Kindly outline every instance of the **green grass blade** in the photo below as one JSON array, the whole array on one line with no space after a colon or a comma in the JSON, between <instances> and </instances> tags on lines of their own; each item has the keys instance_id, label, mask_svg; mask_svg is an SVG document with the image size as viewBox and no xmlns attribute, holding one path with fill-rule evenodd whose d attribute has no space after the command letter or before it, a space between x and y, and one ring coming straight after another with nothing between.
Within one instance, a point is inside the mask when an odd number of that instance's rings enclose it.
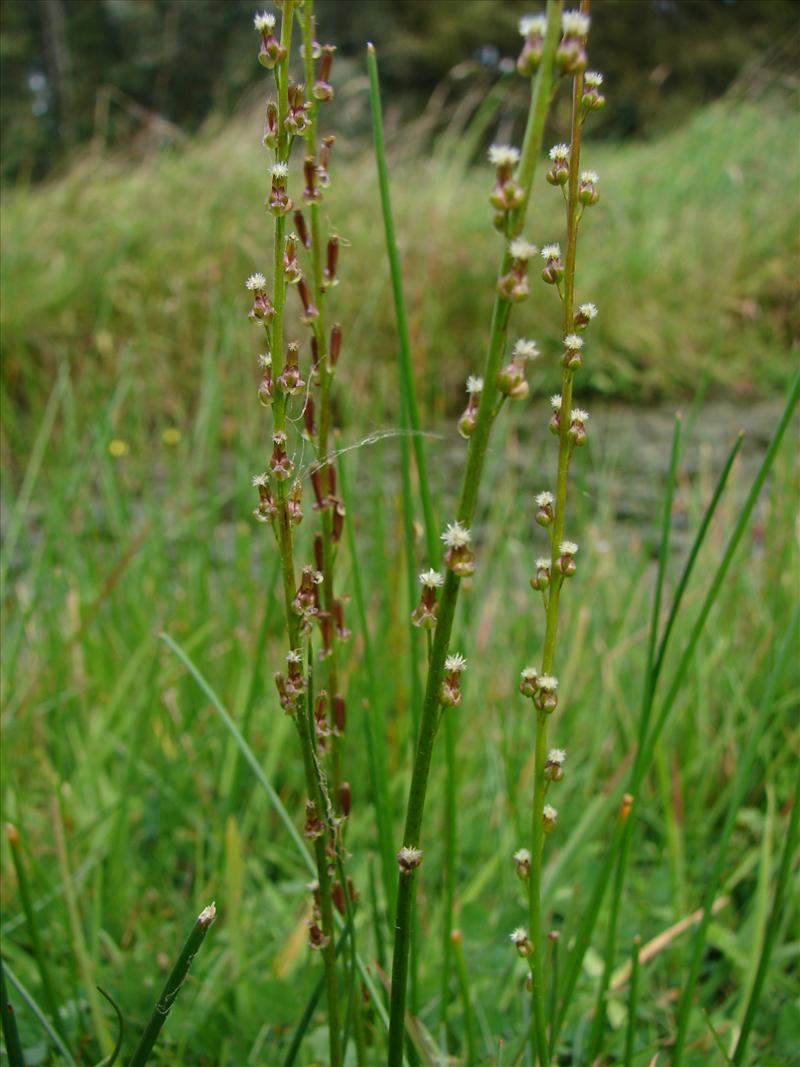
<instances>
[{"instance_id":1,"label":"green grass blade","mask_svg":"<svg viewBox=\"0 0 800 1067\"><path fill-rule=\"evenodd\" d=\"M386 158L377 60L374 47L370 44L367 53L374 142L383 217L397 325L402 398L412 431L412 438L423 510L427 550L431 566L438 566L439 548L433 504L430 492L423 438L414 382L411 349L400 259L395 230Z\"/></svg>"},{"instance_id":2,"label":"green grass blade","mask_svg":"<svg viewBox=\"0 0 800 1067\"><path fill-rule=\"evenodd\" d=\"M211 702L224 724L236 741L246 761L270 799L312 877L316 876L316 866L279 797L261 769L255 756L215 692L193 662L179 645L167 633L161 633L160 637L179 658ZM376 1011L383 1025L388 1029L389 1019L370 973L360 957L357 961L359 972L372 999Z\"/></svg>"},{"instance_id":3,"label":"green grass blade","mask_svg":"<svg viewBox=\"0 0 800 1067\"><path fill-rule=\"evenodd\" d=\"M657 743L681 687L707 618L719 592L757 500L800 397L800 375L795 381L784 409L747 498L742 508L723 557L712 580L711 586L686 644L671 687L644 748L639 752L631 776L629 791L635 795L652 760ZM568 965L565 969L565 977L557 1028L560 1032L580 974L584 957L592 936L617 851L632 831L633 822L629 818L624 825L618 822L607 850L608 862L602 865L593 884L590 898L583 912ZM709 505L690 557L694 561L700 548L700 533L707 531L736 450L740 445L737 440ZM676 599L682 596L691 572L687 564L684 580L676 592ZM669 631L665 630L660 649L665 652Z\"/></svg>"},{"instance_id":4,"label":"green grass blade","mask_svg":"<svg viewBox=\"0 0 800 1067\"><path fill-rule=\"evenodd\" d=\"M215 692L190 658L178 644L166 633L161 632L160 637L182 662L216 710L226 728L235 740L243 756L268 796L278 816L284 825L300 856L312 876L316 876L316 867L304 842L279 797L261 768L254 754Z\"/></svg>"},{"instance_id":5,"label":"green grass blade","mask_svg":"<svg viewBox=\"0 0 800 1067\"><path fill-rule=\"evenodd\" d=\"M32 995L10 968L6 960L2 960L2 966L5 974L20 996L23 1001L30 1010L64 1060L68 1067L78 1067L69 1049L64 1042ZM3 999L4 1007L7 1002Z\"/></svg>"},{"instance_id":6,"label":"green grass blade","mask_svg":"<svg viewBox=\"0 0 800 1067\"><path fill-rule=\"evenodd\" d=\"M199 950L216 915L216 910L213 904L203 909L198 916L188 937L167 979L157 1003L129 1062L129 1067L145 1067L157 1039L164 1025L196 955Z\"/></svg>"},{"instance_id":7,"label":"green grass blade","mask_svg":"<svg viewBox=\"0 0 800 1067\"><path fill-rule=\"evenodd\" d=\"M640 966L640 956L641 938L637 935L634 939L631 955L632 964L628 1004L628 1015L625 1040L624 1067L632 1067L636 1030L636 1024L638 1009Z\"/></svg>"},{"instance_id":8,"label":"green grass blade","mask_svg":"<svg viewBox=\"0 0 800 1067\"><path fill-rule=\"evenodd\" d=\"M125 1032L125 1028L124 1019L121 1010L111 996L98 985L97 990L108 1002L111 1006L117 1018L118 1028L117 1041L110 1055L102 1060L98 1067L112 1067L118 1058L121 1050Z\"/></svg>"},{"instance_id":9,"label":"green grass blade","mask_svg":"<svg viewBox=\"0 0 800 1067\"><path fill-rule=\"evenodd\" d=\"M16 873L20 898L40 979L45 1002L54 1026L64 1044L68 1044L59 1013L58 1006L43 947L37 916L32 904L26 869L22 854L20 835L16 828L7 823L6 834L10 846L14 868Z\"/></svg>"},{"instance_id":10,"label":"green grass blade","mask_svg":"<svg viewBox=\"0 0 800 1067\"><path fill-rule=\"evenodd\" d=\"M318 1004L324 990L325 982L325 975L320 975L307 1002L294 1033L291 1044L283 1061L282 1067L293 1067L308 1028L312 1021ZM336 945L337 959L348 937L348 932L346 930L340 937Z\"/></svg>"},{"instance_id":11,"label":"green grass blade","mask_svg":"<svg viewBox=\"0 0 800 1067\"><path fill-rule=\"evenodd\" d=\"M769 968L770 960L783 914L784 901L792 875L792 867L795 860L798 841L798 826L800 822L800 779L796 784L785 842L771 910L766 930L753 986L733 1056L733 1063L738 1067L744 1064L747 1046Z\"/></svg>"},{"instance_id":12,"label":"green grass blade","mask_svg":"<svg viewBox=\"0 0 800 1067\"><path fill-rule=\"evenodd\" d=\"M362 635L370 706L364 717L368 762L375 809L383 886L389 915L394 914L396 863L392 841L392 828L391 807L388 789L389 774L386 759L386 741L376 663L368 621L366 603L353 522L346 522L345 529L352 565L353 594ZM341 492L346 508L350 497L347 469L344 456L340 456L338 465Z\"/></svg>"}]
</instances>

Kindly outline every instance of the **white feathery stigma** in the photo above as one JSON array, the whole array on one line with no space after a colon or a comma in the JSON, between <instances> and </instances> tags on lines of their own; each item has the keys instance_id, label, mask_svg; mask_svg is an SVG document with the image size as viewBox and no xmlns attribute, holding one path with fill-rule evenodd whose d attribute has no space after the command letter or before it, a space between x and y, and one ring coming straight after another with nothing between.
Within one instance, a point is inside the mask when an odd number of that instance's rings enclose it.
<instances>
[{"instance_id":1,"label":"white feathery stigma","mask_svg":"<svg viewBox=\"0 0 800 1067\"><path fill-rule=\"evenodd\" d=\"M555 497L553 493L549 491L542 491L535 496L535 503L540 507L551 505L555 502Z\"/></svg>"},{"instance_id":2,"label":"white feathery stigma","mask_svg":"<svg viewBox=\"0 0 800 1067\"><path fill-rule=\"evenodd\" d=\"M510 252L513 259L527 262L537 253L537 247L523 238L519 237L513 240L510 245Z\"/></svg>"},{"instance_id":3,"label":"white feathery stigma","mask_svg":"<svg viewBox=\"0 0 800 1067\"><path fill-rule=\"evenodd\" d=\"M455 653L446 657L444 666L445 672L461 673L467 668L467 660L459 653Z\"/></svg>"},{"instance_id":4,"label":"white feathery stigma","mask_svg":"<svg viewBox=\"0 0 800 1067\"><path fill-rule=\"evenodd\" d=\"M564 143L560 143L553 146L549 151L549 156L552 161L565 161L569 159L570 153L570 146Z\"/></svg>"},{"instance_id":5,"label":"white feathery stigma","mask_svg":"<svg viewBox=\"0 0 800 1067\"><path fill-rule=\"evenodd\" d=\"M444 578L440 573L431 569L420 573L419 580L422 585L427 588L437 588L443 586Z\"/></svg>"},{"instance_id":6,"label":"white feathery stigma","mask_svg":"<svg viewBox=\"0 0 800 1067\"><path fill-rule=\"evenodd\" d=\"M447 525L445 532L441 535L441 539L448 548L455 548L464 547L470 544L471 538L469 529L465 527L458 521Z\"/></svg>"},{"instance_id":7,"label":"white feathery stigma","mask_svg":"<svg viewBox=\"0 0 800 1067\"><path fill-rule=\"evenodd\" d=\"M262 273L258 272L249 276L246 281L246 288L251 291L256 291L265 289L266 285L266 278Z\"/></svg>"},{"instance_id":8,"label":"white feathery stigma","mask_svg":"<svg viewBox=\"0 0 800 1067\"><path fill-rule=\"evenodd\" d=\"M254 15L254 27L259 32L265 32L274 28L276 21L275 15L265 11Z\"/></svg>"},{"instance_id":9,"label":"white feathery stigma","mask_svg":"<svg viewBox=\"0 0 800 1067\"><path fill-rule=\"evenodd\" d=\"M542 258L549 262L550 261L560 258L561 254L560 244L556 243L543 246L540 251Z\"/></svg>"},{"instance_id":10,"label":"white feathery stigma","mask_svg":"<svg viewBox=\"0 0 800 1067\"><path fill-rule=\"evenodd\" d=\"M513 350L513 356L524 359L536 359L540 354L538 346L535 341L527 339L519 339L515 344Z\"/></svg>"},{"instance_id":11,"label":"white feathery stigma","mask_svg":"<svg viewBox=\"0 0 800 1067\"><path fill-rule=\"evenodd\" d=\"M563 556L573 556L578 553L579 547L576 543L569 541L562 541L559 546L559 554Z\"/></svg>"},{"instance_id":12,"label":"white feathery stigma","mask_svg":"<svg viewBox=\"0 0 800 1067\"><path fill-rule=\"evenodd\" d=\"M519 148L509 145L492 145L489 149L488 156L490 163L495 166L514 166L519 162L520 156Z\"/></svg>"},{"instance_id":13,"label":"white feathery stigma","mask_svg":"<svg viewBox=\"0 0 800 1067\"><path fill-rule=\"evenodd\" d=\"M588 33L590 25L590 17L577 10L571 10L562 13L562 31L565 36L570 36L585 37Z\"/></svg>"},{"instance_id":14,"label":"white feathery stigma","mask_svg":"<svg viewBox=\"0 0 800 1067\"><path fill-rule=\"evenodd\" d=\"M603 83L604 78L602 73L595 71L587 71L584 76L584 85L588 88L599 88Z\"/></svg>"},{"instance_id":15,"label":"white feathery stigma","mask_svg":"<svg viewBox=\"0 0 800 1067\"><path fill-rule=\"evenodd\" d=\"M484 384L482 377L469 375L467 379L466 386L466 391L470 394L476 394L482 392Z\"/></svg>"},{"instance_id":16,"label":"white feathery stigma","mask_svg":"<svg viewBox=\"0 0 800 1067\"><path fill-rule=\"evenodd\" d=\"M564 339L564 344L567 349L574 351L582 349L584 345L583 339L579 336L575 334L569 334Z\"/></svg>"},{"instance_id":17,"label":"white feathery stigma","mask_svg":"<svg viewBox=\"0 0 800 1067\"><path fill-rule=\"evenodd\" d=\"M559 748L555 748L548 751L547 762L550 764L561 766L566 760L566 751Z\"/></svg>"},{"instance_id":18,"label":"white feathery stigma","mask_svg":"<svg viewBox=\"0 0 800 1067\"><path fill-rule=\"evenodd\" d=\"M537 15L529 15L521 17L518 24L520 35L524 37L544 36L547 26L547 17L541 13Z\"/></svg>"}]
</instances>

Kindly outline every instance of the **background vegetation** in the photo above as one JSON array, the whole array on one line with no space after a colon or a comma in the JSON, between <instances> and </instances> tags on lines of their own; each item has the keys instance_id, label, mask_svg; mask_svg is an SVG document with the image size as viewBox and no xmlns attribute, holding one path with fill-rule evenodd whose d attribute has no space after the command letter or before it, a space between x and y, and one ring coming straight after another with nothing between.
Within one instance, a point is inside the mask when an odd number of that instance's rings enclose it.
<instances>
[{"instance_id":1,"label":"background vegetation","mask_svg":"<svg viewBox=\"0 0 800 1067\"><path fill-rule=\"evenodd\" d=\"M73 2L62 8L81 86L71 134L59 106L57 135L17 122L31 99L5 91L41 47L43 5L3 5L3 98L8 188L2 199L3 487L3 811L20 829L31 886L72 1045L83 1064L100 1058L91 992L96 982L113 992L134 1030L142 1023L190 918L214 897L221 913L164 1035L163 1064L277 1064L319 971L305 949L306 872L213 706L157 635L166 630L202 669L291 812L299 814L302 775L271 681L281 623L271 540L251 523L251 479L267 448L243 278L264 262L266 165L259 141L261 114L246 92L254 64L248 5L140 5L130 33L117 29L131 5ZM559 788L562 828L548 868L548 906L568 938L612 817L607 792L630 760L646 639L656 503L664 481L673 408L686 408L688 440L680 470L672 580L735 432L744 424L746 444L690 593L695 609L796 366L798 235L796 82L783 57L797 38L789 4L614 4L597 8L597 64L632 55L639 73L609 74L609 124L584 157L601 174L603 197L582 242L581 288L601 309L584 380L593 429L577 497L582 586L567 609L558 743L569 750L568 775ZM786 443L649 777L625 906L622 944L655 938L697 908L755 712L770 692L773 710L737 824L704 966L690 1062L725 1062L711 1030L729 1047L755 975L800 747L798 664L777 654L796 634L797 559L791 523L799 485ZM459 713L459 913L480 1032L488 1056L521 1033L525 998L507 934L518 922L520 889L508 857L520 843L529 793L531 726L511 684L540 637L525 588L538 542L527 503L548 470L544 427L555 359L545 357L526 404L492 450L481 522L482 566L462 610L466 697ZM358 562L381 685L370 711L384 733L390 798L400 819L410 742L407 677L392 668L407 642L398 437L364 438L399 424L395 347L372 161L359 132L367 126L361 48L368 29L346 3L323 8L344 53L338 93L348 135L337 146L329 213L351 246L341 251L343 437L358 558L345 560L343 582L350 589ZM463 455L452 417L463 401L463 377L479 367L491 297L490 171L480 163L488 137L513 138L514 84L498 81L495 107L476 110L493 74L472 62L421 110L413 92L394 98L393 185L407 279L416 367L441 518L447 517ZM388 84L432 86L451 63L489 41L511 50L518 4L359 5L385 37ZM385 919L378 881L363 735L367 696L363 635L351 610L349 777L355 788L350 834L367 953L384 959ZM753 1063L796 1064L800 1041L797 976L800 917L795 899L786 914L759 1016ZM237 113L156 150L131 149L128 119L110 127L114 153L98 142L64 158L65 147L91 136L93 100L115 54L123 90L184 132L198 126L212 104ZM643 970L636 1064L648 1064L668 1036L689 942L675 934ZM41 999L15 878L3 843L3 953L16 977ZM424 944L439 945L441 849L434 830L444 786L434 782L421 919ZM560 332L551 300L535 287L523 324L552 358ZM599 957L590 950L569 1037L578 1063ZM437 1031L438 952L422 955L423 1023ZM539 241L559 238L555 201L542 180L530 233ZM32 1013L19 1010L30 1063L56 1062ZM610 1011L620 1051L626 1008L623 975ZM314 1027L299 1062L323 1062L326 1035ZM56 164L62 172L31 189L27 179ZM464 1021L453 1006L451 1043L458 1048ZM176 52L158 51L171 18ZM613 135L631 130L649 137L619 143ZM116 26L117 54L102 35Z\"/></svg>"}]
</instances>

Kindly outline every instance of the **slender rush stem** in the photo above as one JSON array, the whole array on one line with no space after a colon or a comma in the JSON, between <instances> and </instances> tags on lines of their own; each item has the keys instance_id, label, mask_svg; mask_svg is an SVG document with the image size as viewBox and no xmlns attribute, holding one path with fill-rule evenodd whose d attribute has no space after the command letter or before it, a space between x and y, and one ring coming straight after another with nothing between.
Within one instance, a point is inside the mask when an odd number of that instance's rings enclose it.
<instances>
[{"instance_id":1,"label":"slender rush stem","mask_svg":"<svg viewBox=\"0 0 800 1067\"><path fill-rule=\"evenodd\" d=\"M430 657L417 746L408 801L403 838L403 846L418 847L419 843L432 753L440 717L439 697L455 612L460 579L449 569L444 583ZM475 429L470 440L457 517L468 528L473 516L491 428L498 407L499 393L497 378L503 352L511 304L498 293L495 297L481 399ZM401 1067L403 1056L405 1009L411 929L412 904L415 892L416 871L399 875L392 977L388 1067ZM560 5L553 0L548 0L548 28L543 56L533 89L531 109L520 168L531 182L541 147L545 116L549 105L554 56L560 21ZM510 260L505 246L498 279L506 273ZM372 49L371 74L377 77Z\"/></svg>"},{"instance_id":2,"label":"slender rush stem","mask_svg":"<svg viewBox=\"0 0 800 1067\"><path fill-rule=\"evenodd\" d=\"M296 701L292 715L298 734L303 760L307 794L326 826L326 833L314 841L324 946L322 950L328 1003L329 1045L331 1067L342 1067L338 980L336 970L335 929L326 843L329 838L335 846L334 831L329 824L325 799L322 795L316 771L312 737L305 720L303 696ZM287 634L290 653L299 650L301 642L300 618L293 609L295 582L292 527L288 505L287 482L279 478L276 489L277 505L277 536L281 559ZM287 286L284 268L285 233L285 216L279 213L274 221L273 266L273 302L275 311L271 328L271 349L274 373L277 379L283 371L283 324ZM289 59L292 37L294 5L287 2L283 8L280 40L283 57L274 70L278 100L278 140L276 152L277 163L288 163L291 145L285 124L289 108ZM276 394L273 405L274 429L285 434L288 397L282 390Z\"/></svg>"},{"instance_id":3,"label":"slender rush stem","mask_svg":"<svg viewBox=\"0 0 800 1067\"><path fill-rule=\"evenodd\" d=\"M532 967L532 1024L540 1067L546 1067L550 1060L545 1014L544 947L541 904L544 827L543 813L546 789L545 768L547 760L547 711L537 710L531 836L531 868L529 880L529 936L533 942ZM564 579L558 568L560 548L565 532L569 469L573 445L569 437L572 400L573 370L565 365L562 377L558 460L554 519L551 529L551 582L547 601L545 635L541 675L551 675L554 670L558 632L560 595ZM566 207L567 234L564 273L563 309L563 333L565 337L573 332L575 276L579 214L578 198L582 120L583 71L574 75L573 86L569 177ZM583 3L582 10L588 10L588 3Z\"/></svg>"},{"instance_id":4,"label":"slender rush stem","mask_svg":"<svg viewBox=\"0 0 800 1067\"><path fill-rule=\"evenodd\" d=\"M143 1033L129 1062L129 1067L143 1067L147 1062L160 1032L163 1027L186 977L192 962L197 954L216 915L216 910L213 904L203 909L196 921L169 975Z\"/></svg>"}]
</instances>

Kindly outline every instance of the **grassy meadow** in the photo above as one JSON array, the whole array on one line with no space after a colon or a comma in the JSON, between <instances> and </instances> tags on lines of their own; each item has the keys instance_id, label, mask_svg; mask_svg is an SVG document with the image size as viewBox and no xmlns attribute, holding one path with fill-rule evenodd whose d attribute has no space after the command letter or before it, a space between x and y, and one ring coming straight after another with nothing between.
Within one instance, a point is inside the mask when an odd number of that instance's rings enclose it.
<instances>
[{"instance_id":1,"label":"grassy meadow","mask_svg":"<svg viewBox=\"0 0 800 1067\"><path fill-rule=\"evenodd\" d=\"M268 261L269 229L261 209L267 182L258 113L250 115L143 163L93 157L41 188L7 191L2 208L3 478L3 818L15 824L63 1026L76 1064L95 1064L113 1045L114 1015L94 989L103 986L123 1009L130 1040L145 1020L195 914L213 899L220 912L165 1029L154 1063L212 1066L281 1065L322 967L307 949L308 869L220 712L222 706L299 827L304 784L290 721L279 708L271 676L283 648L278 564L271 535L252 521L252 478L268 448L243 279ZM669 682L796 372L798 233L796 117L782 99L740 97L714 104L662 139L638 145L586 144L584 160L602 174L602 197L581 240L579 294L600 307L579 396L594 416L589 444L575 465L571 524L581 545L580 569L564 601L555 742L569 751L557 836L548 845L544 905L566 951L611 830L634 750L673 411L685 413L666 589L672 591L741 421L751 426L700 554L664 670ZM610 1062L622 1062L629 1005L628 951L636 934L651 950L640 971L633 1064L665 1063L694 926L729 805L738 807L702 963L685 1062L723 1065L741 1026L771 921L780 922L751 1042L751 1064L800 1064L800 913L796 896L778 915L772 904L800 755L795 434L787 434L705 629L646 779L621 913L620 951L608 1005ZM542 344L529 400L504 413L488 458L476 532L482 563L463 598L455 633L470 665L452 739L458 782L456 900L481 1062L510 1066L529 1023L523 968L508 943L526 895L509 858L527 834L533 752L531 712L515 686L544 629L527 580L544 543L529 502L553 478L548 396L557 387L558 305L536 283L514 326ZM343 238L341 284L335 295L345 337L337 386L351 541L342 555L340 588L363 595L347 607L353 638L344 658L350 713L344 759L354 798L347 840L357 889L359 946L379 995L391 948L367 750L372 736L396 836L400 833L413 729L395 333L373 161L363 146L337 145L328 208ZM484 131L471 127L442 134L427 153L395 134L392 182L406 276L413 351L437 513L443 527L457 492L465 448L454 429L466 373L478 373L485 343L497 242L487 201L490 169L468 165ZM462 1063L467 1032L456 972L442 985L442 877L447 799L440 737L428 799L415 1000L424 1031ZM36 1016L47 1012L8 843L3 839L2 941L28 1064L62 1063ZM562 1064L584 1064L606 919L602 912L561 1039ZM561 238L560 200L539 177L529 230L537 243ZM324 1014L313 1015L296 1063L325 1063ZM386 1038L374 999L365 1010L376 1064ZM161 635L177 643L215 693L215 701ZM736 772L756 743L741 805ZM724 399L724 420L712 435L708 411ZM310 552L308 522L299 528L301 555Z\"/></svg>"}]
</instances>

